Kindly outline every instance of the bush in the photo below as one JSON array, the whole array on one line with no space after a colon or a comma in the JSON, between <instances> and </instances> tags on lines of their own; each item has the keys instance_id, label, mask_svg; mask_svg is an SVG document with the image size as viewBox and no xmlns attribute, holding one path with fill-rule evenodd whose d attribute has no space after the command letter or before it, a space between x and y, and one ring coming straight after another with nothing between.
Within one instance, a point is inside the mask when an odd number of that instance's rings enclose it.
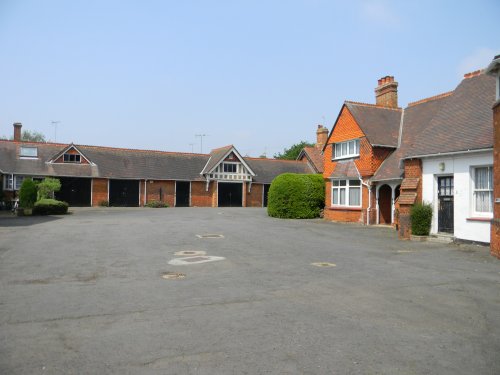
<instances>
[{"instance_id":1,"label":"bush","mask_svg":"<svg viewBox=\"0 0 500 375\"><path fill-rule=\"evenodd\" d=\"M22 183L19 193L19 205L21 208L32 209L37 199L37 184L30 178L25 178Z\"/></svg>"},{"instance_id":2,"label":"bush","mask_svg":"<svg viewBox=\"0 0 500 375\"><path fill-rule=\"evenodd\" d=\"M425 203L421 204L416 204L412 207L410 213L411 225L412 235L421 235L425 236L429 235L431 226L432 214L432 208L431 204Z\"/></svg>"},{"instance_id":3,"label":"bush","mask_svg":"<svg viewBox=\"0 0 500 375\"><path fill-rule=\"evenodd\" d=\"M101 207L109 207L109 201L106 200L102 200L98 202L98 205Z\"/></svg>"},{"instance_id":4,"label":"bush","mask_svg":"<svg viewBox=\"0 0 500 375\"><path fill-rule=\"evenodd\" d=\"M61 184L59 179L51 178L48 177L38 184L38 199L54 199L54 193L59 191L61 188Z\"/></svg>"},{"instance_id":5,"label":"bush","mask_svg":"<svg viewBox=\"0 0 500 375\"><path fill-rule=\"evenodd\" d=\"M287 173L278 176L274 179L270 187L268 195L268 204L267 211L269 216L281 218L288 218L303 219L320 217L320 213L324 206L325 196L325 184L322 175L310 174L297 174Z\"/></svg>"},{"instance_id":6,"label":"bush","mask_svg":"<svg viewBox=\"0 0 500 375\"><path fill-rule=\"evenodd\" d=\"M35 203L33 210L33 215L55 215L66 214L68 210L68 205L66 202L60 201L53 199L41 199Z\"/></svg>"},{"instance_id":7,"label":"bush","mask_svg":"<svg viewBox=\"0 0 500 375\"><path fill-rule=\"evenodd\" d=\"M145 207L154 208L166 208L170 206L166 203L159 201L150 201L145 204Z\"/></svg>"}]
</instances>

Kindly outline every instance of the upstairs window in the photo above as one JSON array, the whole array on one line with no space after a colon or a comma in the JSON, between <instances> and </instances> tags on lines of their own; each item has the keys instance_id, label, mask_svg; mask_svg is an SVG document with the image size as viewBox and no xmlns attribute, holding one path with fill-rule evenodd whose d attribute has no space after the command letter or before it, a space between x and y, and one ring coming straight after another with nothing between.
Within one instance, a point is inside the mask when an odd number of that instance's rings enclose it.
<instances>
[{"instance_id":1,"label":"upstairs window","mask_svg":"<svg viewBox=\"0 0 500 375\"><path fill-rule=\"evenodd\" d=\"M224 163L223 166L223 172L230 173L236 173L237 169L237 164L229 163Z\"/></svg>"},{"instance_id":2,"label":"upstairs window","mask_svg":"<svg viewBox=\"0 0 500 375\"><path fill-rule=\"evenodd\" d=\"M493 168L490 166L486 166L484 167L477 167L472 170L474 171L473 178L473 195L474 213L479 215L483 215L490 216L493 211Z\"/></svg>"},{"instance_id":3,"label":"upstairs window","mask_svg":"<svg viewBox=\"0 0 500 375\"><path fill-rule=\"evenodd\" d=\"M38 156L37 151L37 147L26 147L22 146L24 147L20 147L19 154L20 157L35 158L39 157Z\"/></svg>"},{"instance_id":4,"label":"upstairs window","mask_svg":"<svg viewBox=\"0 0 500 375\"><path fill-rule=\"evenodd\" d=\"M359 156L359 139L355 140L353 140L345 142L337 143L333 145L333 149L334 159L349 158Z\"/></svg>"},{"instance_id":5,"label":"upstairs window","mask_svg":"<svg viewBox=\"0 0 500 375\"><path fill-rule=\"evenodd\" d=\"M65 153L63 159L65 163L80 163L81 161L81 156L78 154L73 154Z\"/></svg>"}]
</instances>

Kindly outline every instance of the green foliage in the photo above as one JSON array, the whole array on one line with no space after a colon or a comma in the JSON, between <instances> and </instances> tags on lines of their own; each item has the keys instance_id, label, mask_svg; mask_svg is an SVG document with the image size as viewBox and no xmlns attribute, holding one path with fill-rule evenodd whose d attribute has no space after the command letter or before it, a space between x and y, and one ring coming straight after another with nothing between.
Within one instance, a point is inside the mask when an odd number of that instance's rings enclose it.
<instances>
[{"instance_id":1,"label":"green foliage","mask_svg":"<svg viewBox=\"0 0 500 375\"><path fill-rule=\"evenodd\" d=\"M33 210L33 215L57 215L66 214L68 210L68 205L66 202L60 201L53 199L41 199L35 203Z\"/></svg>"},{"instance_id":2,"label":"green foliage","mask_svg":"<svg viewBox=\"0 0 500 375\"><path fill-rule=\"evenodd\" d=\"M102 200L98 202L98 205L101 207L109 207L109 201L107 200Z\"/></svg>"},{"instance_id":3,"label":"green foliage","mask_svg":"<svg viewBox=\"0 0 500 375\"><path fill-rule=\"evenodd\" d=\"M170 206L166 203L159 201L150 201L145 204L145 207L154 208L166 208Z\"/></svg>"},{"instance_id":4,"label":"green foliage","mask_svg":"<svg viewBox=\"0 0 500 375\"><path fill-rule=\"evenodd\" d=\"M268 205L267 209L268 215L273 217L302 219L319 217L320 213L324 206L325 196L325 184L322 175L310 174L297 174L287 173L278 176L274 179L270 187L268 195Z\"/></svg>"},{"instance_id":5,"label":"green foliage","mask_svg":"<svg viewBox=\"0 0 500 375\"><path fill-rule=\"evenodd\" d=\"M59 179L51 178L48 177L38 184L38 199L45 199L49 198L54 199L54 193L59 191L61 188L61 184Z\"/></svg>"},{"instance_id":6,"label":"green foliage","mask_svg":"<svg viewBox=\"0 0 500 375\"><path fill-rule=\"evenodd\" d=\"M306 142L307 141L302 141L298 143L293 145L289 148L284 148L286 149L282 153L274 154L274 158L279 159L292 160L296 160L301 151L304 147L312 147L315 145L314 144Z\"/></svg>"},{"instance_id":7,"label":"green foliage","mask_svg":"<svg viewBox=\"0 0 500 375\"><path fill-rule=\"evenodd\" d=\"M412 235L421 235L425 236L429 235L431 226L432 214L432 208L431 204L425 203L419 203L412 206L410 213L411 225Z\"/></svg>"},{"instance_id":8,"label":"green foliage","mask_svg":"<svg viewBox=\"0 0 500 375\"><path fill-rule=\"evenodd\" d=\"M22 183L19 193L19 203L20 207L29 209L33 207L37 199L37 184L30 178L25 178Z\"/></svg>"},{"instance_id":9,"label":"green foliage","mask_svg":"<svg viewBox=\"0 0 500 375\"><path fill-rule=\"evenodd\" d=\"M39 132L26 130L22 132L21 140L22 139L23 141L40 142L46 142L45 135Z\"/></svg>"}]
</instances>

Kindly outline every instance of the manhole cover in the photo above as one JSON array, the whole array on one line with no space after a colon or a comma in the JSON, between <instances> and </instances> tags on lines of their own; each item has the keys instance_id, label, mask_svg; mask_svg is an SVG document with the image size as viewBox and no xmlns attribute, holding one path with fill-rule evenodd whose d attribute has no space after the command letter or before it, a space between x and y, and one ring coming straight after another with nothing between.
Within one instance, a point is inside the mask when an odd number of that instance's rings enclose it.
<instances>
[{"instance_id":1,"label":"manhole cover","mask_svg":"<svg viewBox=\"0 0 500 375\"><path fill-rule=\"evenodd\" d=\"M214 256L197 256L195 257L190 257L176 258L169 261L168 264L173 265L182 265L197 264L210 262L223 260L225 259L224 257Z\"/></svg>"},{"instance_id":2,"label":"manhole cover","mask_svg":"<svg viewBox=\"0 0 500 375\"><path fill-rule=\"evenodd\" d=\"M202 256L206 255L206 252L204 251L179 251L175 253L174 254L174 255L179 256L186 256L184 257L191 256Z\"/></svg>"},{"instance_id":3,"label":"manhole cover","mask_svg":"<svg viewBox=\"0 0 500 375\"><path fill-rule=\"evenodd\" d=\"M335 267L336 265L337 264L326 262L313 262L315 263L311 263L311 265L319 267Z\"/></svg>"},{"instance_id":4,"label":"manhole cover","mask_svg":"<svg viewBox=\"0 0 500 375\"><path fill-rule=\"evenodd\" d=\"M163 272L160 276L164 279L182 279L186 277L187 276L183 273L175 272Z\"/></svg>"},{"instance_id":5,"label":"manhole cover","mask_svg":"<svg viewBox=\"0 0 500 375\"><path fill-rule=\"evenodd\" d=\"M221 234L202 234L204 235L197 234L196 236L199 238L204 238L202 239L209 238L223 238L225 237Z\"/></svg>"}]
</instances>

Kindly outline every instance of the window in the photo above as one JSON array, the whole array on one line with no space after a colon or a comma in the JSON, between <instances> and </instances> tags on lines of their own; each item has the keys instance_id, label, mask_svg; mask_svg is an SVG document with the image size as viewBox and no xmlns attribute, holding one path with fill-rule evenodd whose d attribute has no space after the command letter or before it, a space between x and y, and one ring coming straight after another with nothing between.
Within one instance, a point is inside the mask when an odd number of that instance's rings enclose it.
<instances>
[{"instance_id":1,"label":"window","mask_svg":"<svg viewBox=\"0 0 500 375\"><path fill-rule=\"evenodd\" d=\"M359 140L354 140L345 142L339 143L337 143L333 145L333 151L334 159L354 157L359 155Z\"/></svg>"},{"instance_id":2,"label":"window","mask_svg":"<svg viewBox=\"0 0 500 375\"><path fill-rule=\"evenodd\" d=\"M64 153L64 162L67 163L80 163L81 159L80 155L78 154L70 154L66 153L65 155Z\"/></svg>"},{"instance_id":3,"label":"window","mask_svg":"<svg viewBox=\"0 0 500 375\"><path fill-rule=\"evenodd\" d=\"M4 180L4 190L19 190L25 177L26 176L14 175L4 175L3 182Z\"/></svg>"},{"instance_id":4,"label":"window","mask_svg":"<svg viewBox=\"0 0 500 375\"><path fill-rule=\"evenodd\" d=\"M361 207L361 180L332 180L332 206Z\"/></svg>"},{"instance_id":5,"label":"window","mask_svg":"<svg viewBox=\"0 0 500 375\"><path fill-rule=\"evenodd\" d=\"M20 157L24 157L37 158L37 148L35 147L20 147L19 154Z\"/></svg>"},{"instance_id":6,"label":"window","mask_svg":"<svg viewBox=\"0 0 500 375\"><path fill-rule=\"evenodd\" d=\"M237 167L237 165L236 164L228 163L224 163L223 166L223 171L229 173L236 173Z\"/></svg>"},{"instance_id":7,"label":"window","mask_svg":"<svg viewBox=\"0 0 500 375\"><path fill-rule=\"evenodd\" d=\"M493 212L493 171L492 166L488 166L484 167L477 167L473 169L474 173L473 174L473 196L474 213L481 214L489 214Z\"/></svg>"},{"instance_id":8,"label":"window","mask_svg":"<svg viewBox=\"0 0 500 375\"><path fill-rule=\"evenodd\" d=\"M4 175L3 179L4 183L4 190L13 190L13 175Z\"/></svg>"}]
</instances>

